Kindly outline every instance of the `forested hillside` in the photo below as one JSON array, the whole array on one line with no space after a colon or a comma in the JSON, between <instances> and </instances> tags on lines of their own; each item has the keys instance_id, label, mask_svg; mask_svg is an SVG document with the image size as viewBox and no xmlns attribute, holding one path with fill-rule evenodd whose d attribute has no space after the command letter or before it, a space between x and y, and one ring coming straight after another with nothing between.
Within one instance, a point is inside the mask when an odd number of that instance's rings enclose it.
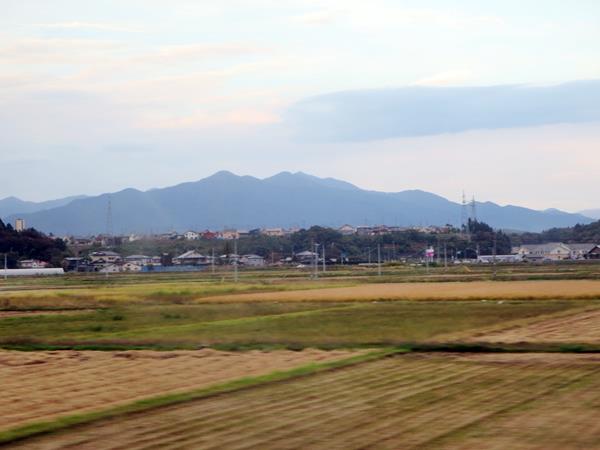
<instances>
[{"instance_id":1,"label":"forested hillside","mask_svg":"<svg viewBox=\"0 0 600 450\"><path fill-rule=\"evenodd\" d=\"M24 259L36 259L48 262L55 266L60 266L61 261L67 254L67 249L64 241L47 236L34 229L29 229L19 232L15 231L10 224L5 225L0 219L0 249L1 265L3 268L4 260L4 254L7 255L8 268L13 268L17 267L18 261Z\"/></svg>"}]
</instances>

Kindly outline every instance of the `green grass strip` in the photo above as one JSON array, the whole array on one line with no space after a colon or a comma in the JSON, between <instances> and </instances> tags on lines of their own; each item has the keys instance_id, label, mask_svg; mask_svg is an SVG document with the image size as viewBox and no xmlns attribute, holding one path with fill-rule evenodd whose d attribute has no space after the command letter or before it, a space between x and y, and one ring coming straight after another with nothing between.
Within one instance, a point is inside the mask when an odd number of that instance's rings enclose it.
<instances>
[{"instance_id":1,"label":"green grass strip","mask_svg":"<svg viewBox=\"0 0 600 450\"><path fill-rule=\"evenodd\" d=\"M241 378L215 385L182 393L162 395L148 398L98 411L62 416L50 421L35 422L13 428L0 432L0 447L17 441L45 434L53 433L73 427L92 423L101 420L112 419L164 407L206 398L272 383L284 381L316 374L376 360L396 354L405 352L405 350L388 348L339 360L320 363L312 363L284 371L277 371L263 375Z\"/></svg>"}]
</instances>

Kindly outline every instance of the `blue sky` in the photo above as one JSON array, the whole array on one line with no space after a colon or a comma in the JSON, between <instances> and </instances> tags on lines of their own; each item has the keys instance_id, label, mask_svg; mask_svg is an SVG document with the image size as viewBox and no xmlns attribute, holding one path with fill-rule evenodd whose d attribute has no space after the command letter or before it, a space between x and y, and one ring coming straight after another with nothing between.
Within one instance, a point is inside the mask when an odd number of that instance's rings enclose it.
<instances>
[{"instance_id":1,"label":"blue sky","mask_svg":"<svg viewBox=\"0 0 600 450\"><path fill-rule=\"evenodd\" d=\"M11 195L38 200L80 193L93 194L130 187L149 188L202 178L220 169L264 177L285 169L345 179L365 188L392 191L419 187L458 200L463 189L483 200L542 208L555 207L570 210L598 207L597 169L600 165L600 112L598 108L600 69L600 3L596 1L477 1L233 0L221 2L194 0L113 0L95 1L57 0L3 0L0 21L0 163L4 169L0 197Z\"/></svg>"}]
</instances>

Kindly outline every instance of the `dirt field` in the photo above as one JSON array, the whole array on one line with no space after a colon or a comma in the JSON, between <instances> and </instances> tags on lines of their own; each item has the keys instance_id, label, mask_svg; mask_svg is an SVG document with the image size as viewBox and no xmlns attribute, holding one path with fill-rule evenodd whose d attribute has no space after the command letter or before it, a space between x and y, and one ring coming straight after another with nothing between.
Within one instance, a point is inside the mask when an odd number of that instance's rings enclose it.
<instances>
[{"instance_id":1,"label":"dirt field","mask_svg":"<svg viewBox=\"0 0 600 450\"><path fill-rule=\"evenodd\" d=\"M147 351L101 352L84 351L38 352L0 352L0 376L2 391L0 398L0 430L31 422L63 415L101 409L155 395L191 390L245 376L264 374L281 369L288 369L311 362L337 359L351 355L350 351L331 351L305 350L301 352L284 351L231 353L205 349L196 351L159 352Z\"/></svg>"},{"instance_id":2,"label":"dirt field","mask_svg":"<svg viewBox=\"0 0 600 450\"><path fill-rule=\"evenodd\" d=\"M296 291L226 295L202 298L201 302L220 301L265 301L269 300L282 301L345 301L368 300L411 300L438 299L442 300L495 299L562 299L585 298L600 298L600 280L555 280L550 281L520 281L502 282L484 281L462 282L422 283L402 283L368 284L351 287L332 288Z\"/></svg>"},{"instance_id":3,"label":"dirt field","mask_svg":"<svg viewBox=\"0 0 600 450\"><path fill-rule=\"evenodd\" d=\"M600 308L568 315L564 314L557 317L543 319L524 326L519 326L488 333L478 334L467 340L472 341L502 343L535 342L593 343L600 343Z\"/></svg>"},{"instance_id":4,"label":"dirt field","mask_svg":"<svg viewBox=\"0 0 600 450\"><path fill-rule=\"evenodd\" d=\"M397 449L420 448L535 449L554 450L600 448L600 424L597 413L600 406L600 357L596 355L552 355L530 354L500 355L412 354L382 360L315 376L200 400L154 411L86 426L16 444L14 448L41 449L75 448L84 449L200 448L205 449L356 449L363 448Z\"/></svg>"}]
</instances>

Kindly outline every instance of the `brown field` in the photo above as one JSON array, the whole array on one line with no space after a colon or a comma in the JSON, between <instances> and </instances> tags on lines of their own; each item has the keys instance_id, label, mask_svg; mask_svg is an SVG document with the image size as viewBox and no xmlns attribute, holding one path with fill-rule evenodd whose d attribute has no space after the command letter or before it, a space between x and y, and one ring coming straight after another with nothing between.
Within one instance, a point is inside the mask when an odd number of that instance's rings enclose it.
<instances>
[{"instance_id":1,"label":"brown field","mask_svg":"<svg viewBox=\"0 0 600 450\"><path fill-rule=\"evenodd\" d=\"M600 299L600 280L546 280L542 281L521 281L499 282L491 281L420 283L401 283L367 284L350 287L342 287L308 290L261 293L251 293L206 297L198 301L205 302L216 301L220 302L227 301L324 301L397 300L452 300L491 299L495 300L518 299Z\"/></svg>"},{"instance_id":2,"label":"brown field","mask_svg":"<svg viewBox=\"0 0 600 450\"><path fill-rule=\"evenodd\" d=\"M295 380L250 389L75 428L60 433L15 444L14 448L39 449L75 448L80 449L162 449L183 448L222 449L397 449L422 448L533 449L555 450L600 448L600 422L597 417L600 406L600 355L505 354L501 355L409 354Z\"/></svg>"},{"instance_id":3,"label":"brown field","mask_svg":"<svg viewBox=\"0 0 600 450\"><path fill-rule=\"evenodd\" d=\"M69 315L85 313L95 311L90 309L80 309L78 310L32 310L20 311L16 310L4 311L0 310L0 319L6 318L19 317L33 316L46 315Z\"/></svg>"},{"instance_id":4,"label":"brown field","mask_svg":"<svg viewBox=\"0 0 600 450\"><path fill-rule=\"evenodd\" d=\"M549 317L521 326L516 326L487 333L478 333L467 340L469 341L490 342L498 343L541 342L586 343L591 344L600 342L600 308L569 314L561 314L555 317Z\"/></svg>"},{"instance_id":5,"label":"brown field","mask_svg":"<svg viewBox=\"0 0 600 450\"><path fill-rule=\"evenodd\" d=\"M266 374L276 370L289 369L311 362L341 359L357 352L306 350L299 352L285 351L233 353L205 349L196 351L155 352L151 351L98 352L90 351L28 352L12 352L0 351L0 376L2 391L0 398L0 431L34 421L50 419L62 415L93 411L157 395L191 390L246 376Z\"/></svg>"}]
</instances>

